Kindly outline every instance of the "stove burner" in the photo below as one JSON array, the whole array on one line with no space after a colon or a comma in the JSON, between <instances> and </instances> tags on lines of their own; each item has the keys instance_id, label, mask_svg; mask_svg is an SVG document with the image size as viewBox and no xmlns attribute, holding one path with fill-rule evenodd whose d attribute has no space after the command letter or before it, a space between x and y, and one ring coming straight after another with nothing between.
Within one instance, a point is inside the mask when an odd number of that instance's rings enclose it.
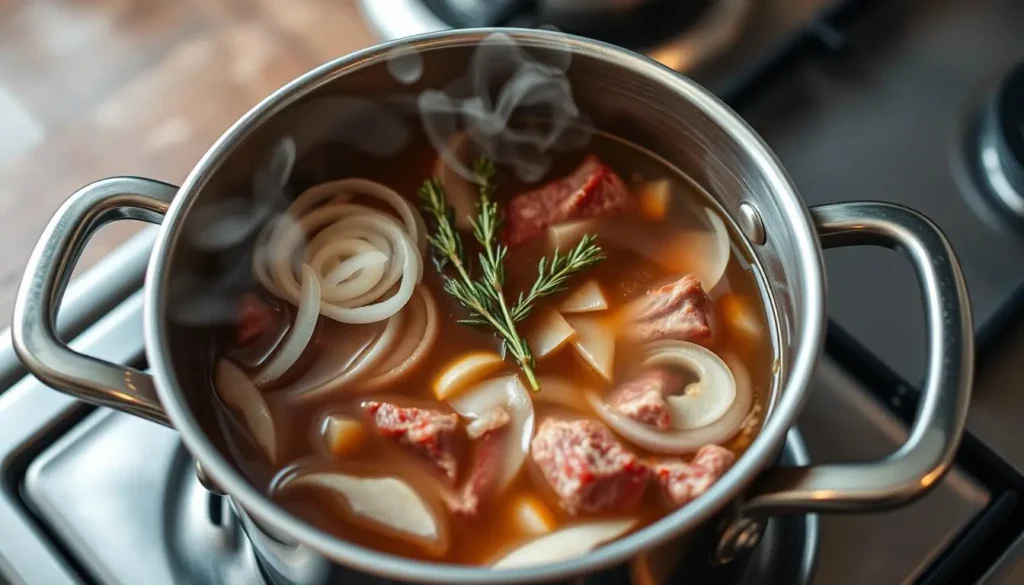
<instances>
[{"instance_id":1,"label":"stove burner","mask_svg":"<svg viewBox=\"0 0 1024 585\"><path fill-rule=\"evenodd\" d=\"M980 140L980 162L990 191L1006 209L1024 222L1024 63L1020 63L1004 78L986 107L981 123Z\"/></svg>"},{"instance_id":2,"label":"stove burner","mask_svg":"<svg viewBox=\"0 0 1024 585\"><path fill-rule=\"evenodd\" d=\"M566 32L601 40L643 52L667 66L680 71L689 71L719 55L736 42L754 5L753 0L651 0L631 3L629 8L605 11L595 9L576 12L548 13L536 10L539 4L536 0L508 0L493 3L482 0L396 0L385 2L374 0L359 0L362 13L383 41L452 28L505 25L533 28L553 26Z\"/></svg>"}]
</instances>

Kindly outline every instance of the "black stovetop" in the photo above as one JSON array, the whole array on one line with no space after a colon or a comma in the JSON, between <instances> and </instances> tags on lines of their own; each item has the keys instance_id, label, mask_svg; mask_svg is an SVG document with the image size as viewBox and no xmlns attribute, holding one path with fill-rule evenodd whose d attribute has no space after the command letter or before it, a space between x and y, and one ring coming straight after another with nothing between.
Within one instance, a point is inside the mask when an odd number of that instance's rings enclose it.
<instances>
[{"instance_id":1,"label":"black stovetop","mask_svg":"<svg viewBox=\"0 0 1024 585\"><path fill-rule=\"evenodd\" d=\"M967 433L954 468L933 492L909 507L883 515L822 517L814 584L905 583L1024 583L1024 429L1024 392L1019 365L1024 359L1024 229L991 194L977 146L987 101L1005 75L1024 58L1024 3L1019 0L753 0L748 31L730 52L690 73L729 103L763 135L792 174L808 204L861 199L898 201L926 213L948 234L966 272L979 340L978 370ZM253 567L251 556L231 525L189 475L187 459L171 432L53 394L31 379L12 385L23 374L5 339L0 351L0 582L107 585L178 582L180 566L196 567L213 582L244 584ZM813 462L876 458L900 441L913 414L923 359L923 316L913 276L902 256L887 250L846 249L827 252L830 324L826 353L800 426ZM137 363L141 349L138 290L148 239L137 240L72 291L61 316L65 335L87 351ZM111 482L88 482L77 474L87 457L112 465L103 446L127 433L139 438L134 453L151 464L143 478L129 463ZM163 537L115 533L104 543L93 530L99 505L125 522L151 514ZM75 498L70 484L109 494L106 499ZM107 545L132 548L148 562L130 562ZM146 494L130 507L121 494ZM166 458L145 457L157 448Z\"/></svg>"}]
</instances>

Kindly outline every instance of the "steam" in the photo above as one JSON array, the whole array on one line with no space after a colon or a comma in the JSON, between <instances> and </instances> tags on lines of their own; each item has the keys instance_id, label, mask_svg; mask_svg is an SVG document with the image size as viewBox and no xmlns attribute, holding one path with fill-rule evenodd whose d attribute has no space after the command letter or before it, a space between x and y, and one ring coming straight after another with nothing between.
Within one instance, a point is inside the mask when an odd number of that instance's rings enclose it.
<instances>
[{"instance_id":1,"label":"steam","mask_svg":"<svg viewBox=\"0 0 1024 585\"><path fill-rule=\"evenodd\" d=\"M282 209L287 205L284 189L291 175L296 159L296 144L290 136L286 136L275 144L262 164L257 167L253 179L253 199L233 197L222 200L196 211L194 222L189 232L191 244L200 250L217 251L233 248L252 236L269 218L275 210Z\"/></svg>"},{"instance_id":2,"label":"steam","mask_svg":"<svg viewBox=\"0 0 1024 585\"><path fill-rule=\"evenodd\" d=\"M545 62L529 54L505 33L495 33L483 40L473 53L468 72L442 90L428 89L419 94L417 101L424 130L431 144L447 165L468 180L474 180L473 175L450 147L457 133L466 133L480 153L512 169L521 181L535 182L541 179L551 166L551 151L581 147L589 138L585 117L576 105L567 73L571 58L570 50L552 51Z\"/></svg>"},{"instance_id":3,"label":"steam","mask_svg":"<svg viewBox=\"0 0 1024 585\"><path fill-rule=\"evenodd\" d=\"M218 173L251 173L243 184L219 180L207 187L201 202L189 214L184 241L201 260L203 268L177 272L172 283L171 319L190 326L228 325L236 322L238 298L253 287L251 254L266 254L268 226L295 220L285 212L298 191L312 184L358 174L358 169L346 168L343 160L321 156L336 145L384 159L400 156L413 140L414 124L419 123L436 152L453 171L473 183L475 176L453 150L453 144L466 143L466 151L486 155L527 183L539 181L549 170L553 153L581 147L589 140L588 121L575 102L568 74L572 50L545 50L532 55L506 34L497 33L484 38L474 49L466 72L447 85L423 90L426 64L421 53L404 45L394 48L385 57L383 68L407 90L384 95L376 93L368 97L332 94L304 98L280 111L241 146Z\"/></svg>"}]
</instances>

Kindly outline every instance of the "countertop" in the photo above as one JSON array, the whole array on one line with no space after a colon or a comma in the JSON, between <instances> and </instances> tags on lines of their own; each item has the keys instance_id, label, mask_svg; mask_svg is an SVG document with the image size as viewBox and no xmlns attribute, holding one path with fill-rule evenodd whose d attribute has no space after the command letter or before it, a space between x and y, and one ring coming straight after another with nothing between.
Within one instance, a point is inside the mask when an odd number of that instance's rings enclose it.
<instances>
[{"instance_id":1,"label":"countertop","mask_svg":"<svg viewBox=\"0 0 1024 585\"><path fill-rule=\"evenodd\" d=\"M375 42L351 0L0 0L0 243L0 328L9 325L14 296L27 258L51 215L73 191L94 180L115 175L144 176L179 184L209 145L243 113L285 82L322 63ZM137 230L139 225L124 222L103 228L88 247L79 268L88 267Z\"/></svg>"}]
</instances>

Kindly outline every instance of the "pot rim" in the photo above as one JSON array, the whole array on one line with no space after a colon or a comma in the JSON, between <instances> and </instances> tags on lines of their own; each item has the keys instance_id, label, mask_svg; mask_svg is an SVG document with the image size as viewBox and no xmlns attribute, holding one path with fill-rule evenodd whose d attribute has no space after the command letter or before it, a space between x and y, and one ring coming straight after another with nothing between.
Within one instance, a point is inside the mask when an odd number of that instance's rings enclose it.
<instances>
[{"instance_id":1,"label":"pot rim","mask_svg":"<svg viewBox=\"0 0 1024 585\"><path fill-rule=\"evenodd\" d=\"M168 211L153 250L145 281L144 335L147 355L160 401L186 447L199 462L207 475L257 520L335 561L360 571L408 581L447 583L489 583L532 582L564 579L618 564L646 549L697 527L737 497L760 471L771 464L804 403L808 386L822 347L825 319L824 294L825 286L822 254L809 212L780 161L746 122L716 97L690 79L637 53L602 42L548 30L479 28L446 30L384 43L339 58L311 70L272 93L234 123L201 158L185 180ZM352 71L384 61L393 47L427 50L476 43L492 33L503 33L528 47L567 49L636 72L683 95L745 150L779 202L796 243L804 275L802 297L806 316L802 330L793 334L803 342L792 357L789 376L764 427L738 462L694 505L686 506L635 532L584 555L556 563L507 570L419 561L370 549L343 540L318 529L287 512L254 487L233 464L215 448L185 402L167 351L168 340L163 326L170 280L164 269L182 231L188 212L207 182L223 160L258 127L280 111L318 87Z\"/></svg>"}]
</instances>

